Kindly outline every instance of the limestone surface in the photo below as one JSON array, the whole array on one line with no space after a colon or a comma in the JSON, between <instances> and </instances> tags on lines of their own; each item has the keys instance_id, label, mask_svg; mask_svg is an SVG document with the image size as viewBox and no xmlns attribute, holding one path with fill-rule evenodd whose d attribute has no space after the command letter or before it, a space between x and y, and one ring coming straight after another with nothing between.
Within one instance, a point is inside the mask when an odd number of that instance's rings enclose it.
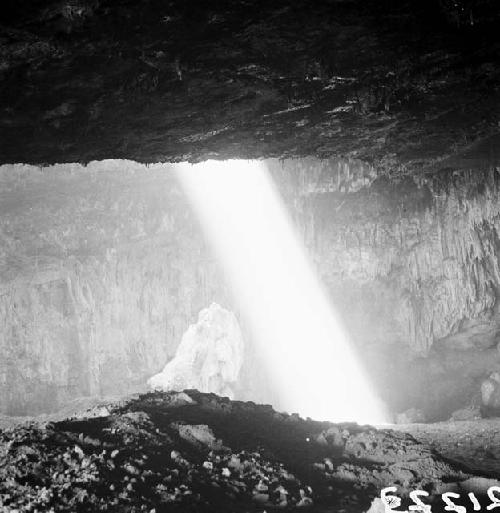
<instances>
[{"instance_id":1,"label":"limestone surface","mask_svg":"<svg viewBox=\"0 0 500 513\"><path fill-rule=\"evenodd\" d=\"M202 310L199 314L197 323L190 326L184 334L173 359L167 363L163 371L148 379L148 384L153 390L172 391L181 391L185 389L194 389L204 392L209 392L233 398L235 393L232 388L238 380L244 356L244 345L242 333L235 315L213 302L209 307Z\"/></svg>"}]
</instances>

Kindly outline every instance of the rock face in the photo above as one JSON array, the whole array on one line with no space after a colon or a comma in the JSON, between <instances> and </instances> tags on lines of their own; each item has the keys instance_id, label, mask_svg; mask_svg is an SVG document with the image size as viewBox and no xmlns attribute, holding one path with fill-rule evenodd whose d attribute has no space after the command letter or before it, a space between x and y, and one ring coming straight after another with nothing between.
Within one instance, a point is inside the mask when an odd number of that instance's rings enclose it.
<instances>
[{"instance_id":1,"label":"rock face","mask_svg":"<svg viewBox=\"0 0 500 513\"><path fill-rule=\"evenodd\" d=\"M208 253L189 208L176 185L175 177L166 169L145 168L124 162L117 164L108 162L83 169L79 166L62 166L45 169L18 166L1 168L0 275L0 412L12 414L32 414L56 409L74 397L125 393L145 387L146 380L161 369L168 358L172 357L183 332L202 307L214 300L224 302L226 295L215 263Z\"/></svg>"},{"instance_id":2,"label":"rock face","mask_svg":"<svg viewBox=\"0 0 500 513\"><path fill-rule=\"evenodd\" d=\"M238 313L245 339L251 343L245 322L177 180L172 165L146 167L125 161L107 161L86 167L72 165L43 168L8 166L1 168L0 223L0 411L14 415L55 410L74 397L117 394L139 389L174 356L182 335L201 309L214 301ZM471 403L472 391L479 394L480 382L499 367L498 344L500 320L496 303L500 284L500 182L493 141L488 149L473 149L460 160L449 161L448 172L388 178L369 165L351 159L266 161L313 265L374 380L397 412L417 406L431 419L439 411L445 416ZM261 381L254 364L241 369L242 375Z\"/></svg>"},{"instance_id":3,"label":"rock face","mask_svg":"<svg viewBox=\"0 0 500 513\"><path fill-rule=\"evenodd\" d=\"M486 147L475 147L460 159L449 160L449 170L434 174L388 179L367 166L347 162L336 169L297 165L293 171L288 167L274 174L281 177L291 172L302 193L296 196L290 188L284 190L289 205L293 205L307 247L319 274L331 293L332 301L364 357L368 370L377 382L384 381L387 394L396 400L399 390L414 396L414 406L424 410L428 419L438 415L450 415L454 410L466 405L479 390L480 380L499 367L499 358L495 348L499 335L499 319L498 315L500 202L498 157L493 149L491 160L485 159ZM400 411L409 408L406 401L397 406ZM494 148L498 141L496 137L487 148ZM399 374L397 381L384 378Z\"/></svg>"},{"instance_id":4,"label":"rock face","mask_svg":"<svg viewBox=\"0 0 500 513\"><path fill-rule=\"evenodd\" d=\"M500 372L492 372L490 376L481 383L481 396L483 413L487 415L498 415L500 412Z\"/></svg>"},{"instance_id":5,"label":"rock face","mask_svg":"<svg viewBox=\"0 0 500 513\"><path fill-rule=\"evenodd\" d=\"M182 338L175 356L165 367L161 373L157 374L148 380L148 384L153 390L172 391L181 391L187 389L196 389L203 392L214 393L233 398L235 393L232 388L238 380L244 356L244 344L242 334L235 315L214 303L210 307L202 310L199 315L197 323L190 326Z\"/></svg>"},{"instance_id":6,"label":"rock face","mask_svg":"<svg viewBox=\"0 0 500 513\"><path fill-rule=\"evenodd\" d=\"M4 0L0 33L0 163L78 162L106 158L126 158L144 162L199 160L210 158L252 158L314 155L322 157L344 155L370 160L392 170L402 164L414 169L438 161L475 141L498 131L500 74L497 66L499 42L497 26L500 15L497 0L427 1L331 0L311 3L307 0L206 1L186 6L185 0L150 0L139 7L126 0Z\"/></svg>"},{"instance_id":7,"label":"rock face","mask_svg":"<svg viewBox=\"0 0 500 513\"><path fill-rule=\"evenodd\" d=\"M401 342L420 355L427 355L435 341L463 349L474 347L490 347L495 344L497 331L495 303L500 280L498 260L499 173L495 167L473 172L462 170L443 172L436 176L404 177L390 180L378 175L373 168L354 162L314 164L314 160L300 159L281 167L272 160L269 165L276 181L281 184L284 195L301 229L305 243L322 279L330 288L334 302L359 337L381 343Z\"/></svg>"}]
</instances>

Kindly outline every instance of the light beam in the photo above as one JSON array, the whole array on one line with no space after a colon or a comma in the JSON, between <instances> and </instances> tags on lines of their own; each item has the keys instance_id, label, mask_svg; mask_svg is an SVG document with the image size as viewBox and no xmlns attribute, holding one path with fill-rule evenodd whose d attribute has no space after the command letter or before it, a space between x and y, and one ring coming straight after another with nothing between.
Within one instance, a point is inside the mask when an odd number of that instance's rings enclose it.
<instances>
[{"instance_id":1,"label":"light beam","mask_svg":"<svg viewBox=\"0 0 500 513\"><path fill-rule=\"evenodd\" d=\"M288 215L263 162L232 160L228 161L207 161L196 165L184 164L176 167L178 176L197 214L208 239L221 262L252 329L257 346L278 389L279 403L273 406L322 420L383 423L385 419L381 405L358 364L342 328L306 257L305 251L295 234Z\"/></svg>"}]
</instances>

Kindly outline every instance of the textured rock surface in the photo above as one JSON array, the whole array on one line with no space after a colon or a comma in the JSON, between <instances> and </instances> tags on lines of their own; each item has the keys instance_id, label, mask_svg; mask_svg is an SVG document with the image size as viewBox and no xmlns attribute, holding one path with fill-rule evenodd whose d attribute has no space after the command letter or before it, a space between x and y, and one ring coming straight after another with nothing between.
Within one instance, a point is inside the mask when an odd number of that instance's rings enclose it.
<instances>
[{"instance_id":1,"label":"textured rock surface","mask_svg":"<svg viewBox=\"0 0 500 513\"><path fill-rule=\"evenodd\" d=\"M500 372L493 372L488 378L481 383L481 393L482 407L486 415L497 416L500 411Z\"/></svg>"},{"instance_id":2,"label":"textured rock surface","mask_svg":"<svg viewBox=\"0 0 500 513\"><path fill-rule=\"evenodd\" d=\"M287 168L285 172L294 175L302 190L298 198L288 189L288 203L294 204L307 246L323 281L330 290L333 300L375 379L385 381L386 397L394 397L404 389L417 400L414 406L424 409L429 417L448 415L468 401L475 402L474 390L479 393L481 379L500 366L498 351L499 323L498 311L500 202L498 157L493 150L488 161L484 146L479 146L457 159L444 163L450 166L441 172L388 179L367 166L347 162L334 169ZM494 148L499 141L495 138L489 146ZM389 377L400 374L396 382ZM400 404L402 412L408 404Z\"/></svg>"},{"instance_id":3,"label":"textured rock surface","mask_svg":"<svg viewBox=\"0 0 500 513\"><path fill-rule=\"evenodd\" d=\"M184 334L173 359L169 361L163 370L148 380L148 384L153 390L172 391L181 391L187 389L194 389L234 398L234 387L238 380L244 356L244 345L243 336L237 320L233 313L213 302L209 307L202 310L198 317L198 322L189 326Z\"/></svg>"},{"instance_id":4,"label":"textured rock surface","mask_svg":"<svg viewBox=\"0 0 500 513\"><path fill-rule=\"evenodd\" d=\"M303 233L303 237L322 279L330 288L334 299L353 329L357 324L360 337L381 343L395 341L406 344L416 353L426 355L435 341L463 349L474 347L492 347L496 341L497 326L495 305L500 278L498 260L499 172L495 167L474 171L460 170L388 180L369 166L347 161L316 166L313 160L304 159L281 166L275 162L269 166L276 177Z\"/></svg>"},{"instance_id":5,"label":"textured rock surface","mask_svg":"<svg viewBox=\"0 0 500 513\"><path fill-rule=\"evenodd\" d=\"M424 489L429 491L434 512L443 511L440 495L444 490L462 491L486 483L486 489L492 482L481 478L481 470L474 474L443 458L427 444L418 443L410 434L353 424L322 423L276 412L270 406L239 402L190 391L192 403L179 407L173 394L149 394L120 405L110 404L107 417L89 418L85 416L42 425L30 424L0 432L0 507L7 511L32 509L74 512L109 510L123 512L132 510L217 513L237 513L279 509L316 512L337 511L356 513L368 510L370 502L386 486L398 485L397 494L405 498L410 490ZM341 443L323 434L340 434ZM496 432L490 432L483 439L494 441ZM484 507L492 501L480 500Z\"/></svg>"},{"instance_id":6,"label":"textured rock surface","mask_svg":"<svg viewBox=\"0 0 500 513\"><path fill-rule=\"evenodd\" d=\"M368 159L390 170L403 165L413 169L438 161L477 140L498 131L499 109L498 29L499 11L497 0L426 1L416 0L326 0L312 3L308 0L231 0L199 2L145 0L138 3L125 0L6 0L2 5L0 33L0 162L76 162L107 158L127 158L145 162L229 157L350 155Z\"/></svg>"},{"instance_id":7,"label":"textured rock surface","mask_svg":"<svg viewBox=\"0 0 500 513\"><path fill-rule=\"evenodd\" d=\"M140 168L127 163L108 163L81 170L79 166L42 169L8 166L1 169L0 284L0 410L12 414L33 413L54 409L76 396L122 393L144 386L147 378L159 371L173 354L183 332L202 307L214 299L224 300L221 282L210 276L218 271L206 251L195 222L169 171Z\"/></svg>"},{"instance_id":8,"label":"textured rock surface","mask_svg":"<svg viewBox=\"0 0 500 513\"><path fill-rule=\"evenodd\" d=\"M117 394L140 388L172 358L183 333L201 309L214 300L239 313L170 166L145 167L118 161L92 164L87 169L76 165L39 169L21 165L1 168L0 226L1 246L0 345L0 410L12 414L50 411L79 396ZM402 411L417 406L431 419L439 410L448 417L456 409L475 403L473 391L480 391L480 382L499 366L497 296L499 284L500 175L493 160L481 170L470 154L467 166L434 174L389 179L370 166L353 160L271 160L266 163L280 190L315 267L384 397ZM241 370L245 380L255 374L249 367ZM428 389L429 376L434 376L434 389ZM476 172L466 170L472 161ZM448 410L441 410L444 397Z\"/></svg>"}]
</instances>

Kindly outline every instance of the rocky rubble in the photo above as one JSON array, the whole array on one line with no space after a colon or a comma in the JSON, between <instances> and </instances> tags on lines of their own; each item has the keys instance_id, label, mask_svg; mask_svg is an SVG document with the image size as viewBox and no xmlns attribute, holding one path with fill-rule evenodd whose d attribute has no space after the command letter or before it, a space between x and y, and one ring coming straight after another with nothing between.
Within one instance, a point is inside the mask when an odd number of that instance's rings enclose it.
<instances>
[{"instance_id":1,"label":"rocky rubble","mask_svg":"<svg viewBox=\"0 0 500 513\"><path fill-rule=\"evenodd\" d=\"M189 511L238 512L304 508L314 511L358 512L367 510L372 500L384 486L398 485L404 493L422 487L435 494L470 479L470 475L453 466L408 434L352 424L334 425L276 412L267 406L236 402L210 394L188 391L185 393L151 393L121 404L109 405L109 416L89 418L84 416L42 424L31 423L0 431L0 511L12 513L18 511L113 511L134 512Z\"/></svg>"},{"instance_id":2,"label":"rocky rubble","mask_svg":"<svg viewBox=\"0 0 500 513\"><path fill-rule=\"evenodd\" d=\"M26 166L5 166L0 169L0 315L2 326L0 337L0 412L10 415L34 415L56 411L77 398L122 395L146 389L146 380L159 371L174 354L183 333L201 309L216 300L225 305L227 295L215 262L210 256L188 204L169 168L148 168L133 163L108 161L87 166L57 166L43 169Z\"/></svg>"}]
</instances>

